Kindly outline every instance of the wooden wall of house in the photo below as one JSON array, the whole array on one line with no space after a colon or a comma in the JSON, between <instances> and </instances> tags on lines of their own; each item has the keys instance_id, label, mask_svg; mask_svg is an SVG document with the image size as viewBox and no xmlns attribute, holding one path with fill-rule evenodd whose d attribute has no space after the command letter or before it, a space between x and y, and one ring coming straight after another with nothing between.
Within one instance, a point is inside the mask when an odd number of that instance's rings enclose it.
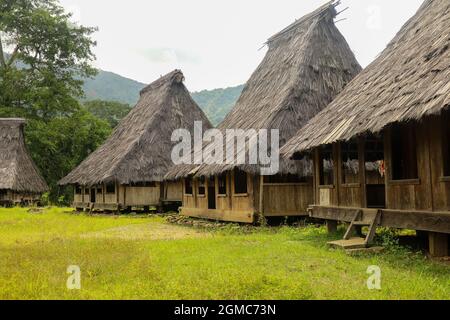
<instances>
[{"instance_id":1,"label":"wooden wall of house","mask_svg":"<svg viewBox=\"0 0 450 320\"><path fill-rule=\"evenodd\" d=\"M432 197L433 209L437 211L450 211L450 172L444 172L445 161L450 169L450 151L446 160L445 158L442 145L450 144L450 111L443 113L443 117L435 116L430 118L428 127L429 127L430 154L431 170Z\"/></svg>"},{"instance_id":2,"label":"wooden wall of house","mask_svg":"<svg viewBox=\"0 0 450 320\"><path fill-rule=\"evenodd\" d=\"M38 201L39 201L41 196L42 195L38 194L23 192L17 192L10 190L6 190L6 192L5 193L0 195L0 201L10 201L15 203L19 203L23 201L33 202Z\"/></svg>"},{"instance_id":3,"label":"wooden wall of house","mask_svg":"<svg viewBox=\"0 0 450 320\"><path fill-rule=\"evenodd\" d=\"M124 205L125 207L130 206L155 206L159 204L161 195L160 190L161 184L157 181L154 186L149 187L133 186L119 186L119 193L120 203Z\"/></svg>"},{"instance_id":4,"label":"wooden wall of house","mask_svg":"<svg viewBox=\"0 0 450 320\"><path fill-rule=\"evenodd\" d=\"M183 196L182 201L183 207L190 208L196 208L196 192L195 181L192 182L193 186L192 190L192 194L187 194L185 191L186 179L184 179L182 180L183 184L183 189L182 187Z\"/></svg>"},{"instance_id":5,"label":"wooden wall of house","mask_svg":"<svg viewBox=\"0 0 450 320\"><path fill-rule=\"evenodd\" d=\"M233 210L244 211L253 210L255 209L254 204L254 195L255 185L254 187L255 180L253 175L247 174L247 194L237 194L234 189L234 171L231 174L231 188L232 192L231 197L232 197L231 206Z\"/></svg>"},{"instance_id":6,"label":"wooden wall of house","mask_svg":"<svg viewBox=\"0 0 450 320\"><path fill-rule=\"evenodd\" d=\"M332 184L321 185L319 177L320 176L319 161L319 150L315 149L313 154L314 160L314 187L315 191L314 200L315 204L325 206L339 206L337 186L337 178L336 174L337 170L337 164L336 160L338 157L338 144L333 144L332 149L334 164L334 180Z\"/></svg>"},{"instance_id":7,"label":"wooden wall of house","mask_svg":"<svg viewBox=\"0 0 450 320\"><path fill-rule=\"evenodd\" d=\"M341 143L335 143L332 147L334 166L334 183L327 185L320 185L319 149L314 149L314 204L324 206L349 207L367 207L366 184L385 184L386 209L417 211L450 211L450 177L444 175L444 167L443 140L446 136L450 140L448 128L450 121L449 110L445 114L426 118L419 122L409 124L414 132L415 140L417 163L417 177L412 179L394 180L393 175L392 145L393 128L401 128L402 131L407 129L408 124L397 127L391 127L383 130L384 144L384 154L385 174L382 179L379 175L366 172L364 156L365 138L358 138L359 176L359 180L349 184L344 184L342 179L343 171L341 152Z\"/></svg>"},{"instance_id":8,"label":"wooden wall of house","mask_svg":"<svg viewBox=\"0 0 450 320\"><path fill-rule=\"evenodd\" d=\"M183 195L183 182L181 181L170 181L164 183L164 200L169 201L182 201Z\"/></svg>"},{"instance_id":9,"label":"wooden wall of house","mask_svg":"<svg viewBox=\"0 0 450 320\"><path fill-rule=\"evenodd\" d=\"M159 204L160 196L160 183L156 183L154 187L129 186L121 185L116 185L113 192L108 192L106 185L100 185L89 187L81 187L81 194L74 193L74 203L88 205L91 203L91 190L94 190L95 194L95 203L101 205L114 205L119 204L123 206L151 206Z\"/></svg>"},{"instance_id":10,"label":"wooden wall of house","mask_svg":"<svg viewBox=\"0 0 450 320\"><path fill-rule=\"evenodd\" d=\"M12 197L12 192L9 190L0 190L0 201L10 201Z\"/></svg>"},{"instance_id":11,"label":"wooden wall of house","mask_svg":"<svg viewBox=\"0 0 450 320\"><path fill-rule=\"evenodd\" d=\"M208 196L207 182L204 183L205 190L204 194L199 194L198 189L200 184L200 180L196 180L196 207L200 209L207 210L208 208L208 203L207 194Z\"/></svg>"},{"instance_id":12,"label":"wooden wall of house","mask_svg":"<svg viewBox=\"0 0 450 320\"><path fill-rule=\"evenodd\" d=\"M391 139L393 135L392 128L385 130L385 151L386 173L387 180L386 187L386 207L390 209L409 210L433 210L431 196L430 161L428 126L427 122L420 122L414 126L416 139L417 155L417 166L418 178L399 180L393 180L392 148L391 143Z\"/></svg>"},{"instance_id":13,"label":"wooden wall of house","mask_svg":"<svg viewBox=\"0 0 450 320\"><path fill-rule=\"evenodd\" d=\"M199 195L199 179L193 179L193 190L192 195L185 193L185 180L183 180L183 206L181 209L182 214L190 216L229 221L246 222L252 222L255 210L254 205L254 177L248 173L247 178L247 194L236 194L234 187L234 173L229 171L226 175L227 183L227 195L222 195L218 194L218 178L214 177L216 209L209 209L208 205L209 187L210 180L205 178L205 195Z\"/></svg>"},{"instance_id":14,"label":"wooden wall of house","mask_svg":"<svg viewBox=\"0 0 450 320\"><path fill-rule=\"evenodd\" d=\"M74 202L77 203L84 203L84 199L83 194L78 194L74 193Z\"/></svg>"},{"instance_id":15,"label":"wooden wall of house","mask_svg":"<svg viewBox=\"0 0 450 320\"><path fill-rule=\"evenodd\" d=\"M254 208L253 198L254 188L253 175L247 175L247 180L248 192L245 194L236 194L234 190L234 175L231 173L227 173L227 195L218 195L218 181L217 177L214 177L216 194L216 210L248 210ZM183 207L186 208L208 209L208 189L209 179L206 179L205 184L205 194L200 196L198 191L199 185L199 179L193 179L193 194L191 195L183 193Z\"/></svg>"},{"instance_id":16,"label":"wooden wall of house","mask_svg":"<svg viewBox=\"0 0 450 320\"><path fill-rule=\"evenodd\" d=\"M308 206L314 203L313 180L311 176L305 183L264 183L263 188L263 212L265 216L286 216L307 215L307 210Z\"/></svg>"},{"instance_id":17,"label":"wooden wall of house","mask_svg":"<svg viewBox=\"0 0 450 320\"><path fill-rule=\"evenodd\" d=\"M215 177L216 202L216 206L218 210L232 210L233 206L232 196L231 198L232 190L231 184L232 182L231 173L227 172L229 173L226 173L226 194L220 194L218 193L219 187L218 177Z\"/></svg>"},{"instance_id":18,"label":"wooden wall of house","mask_svg":"<svg viewBox=\"0 0 450 320\"><path fill-rule=\"evenodd\" d=\"M106 186L102 186L104 187L103 202L106 204L114 204L118 203L117 200L118 199L117 195L118 191L117 187L116 187L114 192L107 192L106 190Z\"/></svg>"},{"instance_id":19,"label":"wooden wall of house","mask_svg":"<svg viewBox=\"0 0 450 320\"><path fill-rule=\"evenodd\" d=\"M391 209L425 211L450 211L450 178L444 176L443 138L447 135L448 122L447 113L443 116L435 116L427 118L420 122L413 124L416 139L417 155L417 167L418 179L402 180L396 181L392 180L392 159L390 143L391 141L392 129L386 130L386 174L388 178L387 187L387 208Z\"/></svg>"},{"instance_id":20,"label":"wooden wall of house","mask_svg":"<svg viewBox=\"0 0 450 320\"><path fill-rule=\"evenodd\" d=\"M193 195L183 193L183 205L182 210L183 214L195 216L200 216L208 218L221 217L226 214L228 220L232 220L233 215L237 216L246 215L250 212L254 215L261 212L260 206L262 205L264 215L269 216L281 216L306 215L308 206L313 203L314 195L312 176L306 183L265 183L263 187L263 198L260 198L261 180L261 176L247 174L247 194L237 194L234 189L234 172L229 172L226 174L227 190L226 194L218 194L218 177L214 177L215 188L216 192L216 209L208 209L209 178L205 182L205 195L198 195L199 179L194 179L193 184Z\"/></svg>"}]
</instances>

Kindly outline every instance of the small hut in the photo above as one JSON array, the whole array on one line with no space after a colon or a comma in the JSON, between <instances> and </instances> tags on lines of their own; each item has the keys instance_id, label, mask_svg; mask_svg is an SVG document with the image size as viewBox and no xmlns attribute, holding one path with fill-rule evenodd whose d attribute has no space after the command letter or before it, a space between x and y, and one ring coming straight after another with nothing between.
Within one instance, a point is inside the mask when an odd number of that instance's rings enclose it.
<instances>
[{"instance_id":1,"label":"small hut","mask_svg":"<svg viewBox=\"0 0 450 320\"><path fill-rule=\"evenodd\" d=\"M218 128L224 135L228 129L239 129L246 130L279 129L279 142L281 146L290 138L311 118L328 105L331 101L361 69L346 41L334 24L337 2L330 2L298 20L272 37L267 41L268 51L264 59L247 83L234 108ZM301 176L297 174L299 164L292 161L282 161L278 174L270 176L261 175L262 164L204 164L197 167L186 165L176 166L168 172L167 178L183 178L185 186L181 211L183 215L210 219L250 223L254 222L258 214L267 217L300 216L307 214L306 208L313 200L312 174ZM249 145L255 142L252 137L248 136L246 150L248 156ZM228 144L225 148L234 148L233 144Z\"/></svg>"},{"instance_id":2,"label":"small hut","mask_svg":"<svg viewBox=\"0 0 450 320\"><path fill-rule=\"evenodd\" d=\"M74 185L74 207L81 209L115 211L136 208L147 210L151 207L161 207L165 205L181 203L182 197L182 185L180 181L171 181L163 182L163 177L172 165L171 152L174 144L171 140L172 132L177 129L185 129L193 134L195 121L201 121L205 130L212 127L209 121L203 112L193 100L183 83L184 77L181 71L175 70L149 85L141 91L138 103L120 123L106 142L95 151L67 176L60 181L60 185Z\"/></svg>"},{"instance_id":3,"label":"small hut","mask_svg":"<svg viewBox=\"0 0 450 320\"><path fill-rule=\"evenodd\" d=\"M400 228L429 232L430 252L435 255L448 255L448 235L450 231L450 67L450 2L446 0L426 0L413 18L408 21L377 59L349 84L334 101L303 128L282 149L282 154L291 159L300 157L306 152L314 152L314 185L315 201L309 212L312 217L328 220L331 229L335 228L337 220L351 223L345 239L349 241L354 231L366 225L370 227L367 237L341 243L350 246L366 246L370 244L377 226Z\"/></svg>"},{"instance_id":4,"label":"small hut","mask_svg":"<svg viewBox=\"0 0 450 320\"><path fill-rule=\"evenodd\" d=\"M24 127L26 122L24 119L0 118L0 205L9 206L19 204L24 205L37 204L41 197L42 193L48 191L48 187L45 181L40 174L38 169L29 155L24 140Z\"/></svg>"}]
</instances>

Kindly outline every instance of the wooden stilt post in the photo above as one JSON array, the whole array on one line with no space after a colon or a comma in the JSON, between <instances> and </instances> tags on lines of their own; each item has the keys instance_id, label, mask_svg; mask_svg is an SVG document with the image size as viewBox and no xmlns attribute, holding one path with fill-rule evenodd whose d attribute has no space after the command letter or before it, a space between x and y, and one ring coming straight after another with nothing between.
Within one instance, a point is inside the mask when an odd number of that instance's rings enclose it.
<instances>
[{"instance_id":1,"label":"wooden stilt post","mask_svg":"<svg viewBox=\"0 0 450 320\"><path fill-rule=\"evenodd\" d=\"M444 257L449 255L449 248L448 244L449 240L448 238L448 234L429 232L429 252L432 257Z\"/></svg>"},{"instance_id":2,"label":"wooden stilt post","mask_svg":"<svg viewBox=\"0 0 450 320\"><path fill-rule=\"evenodd\" d=\"M327 229L328 233L333 234L331 233L336 233L337 231L337 224L338 224L336 220L328 220L326 221Z\"/></svg>"}]
</instances>

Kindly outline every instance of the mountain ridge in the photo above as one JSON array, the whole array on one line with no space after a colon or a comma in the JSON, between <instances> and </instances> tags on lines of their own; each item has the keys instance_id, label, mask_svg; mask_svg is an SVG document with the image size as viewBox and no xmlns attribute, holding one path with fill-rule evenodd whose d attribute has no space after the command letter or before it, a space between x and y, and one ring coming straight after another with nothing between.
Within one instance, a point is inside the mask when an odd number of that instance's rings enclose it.
<instances>
[{"instance_id":1,"label":"mountain ridge","mask_svg":"<svg viewBox=\"0 0 450 320\"><path fill-rule=\"evenodd\" d=\"M83 87L85 94L82 100L84 102L95 100L111 101L128 104L134 106L137 102L139 98L139 91L147 85L140 82L120 75L116 73L99 69L97 76L91 79L86 79ZM235 104L243 89L244 85L239 86L209 90L203 90L195 92L191 92L192 97L205 113L213 124L216 125L222 121Z\"/></svg>"}]
</instances>

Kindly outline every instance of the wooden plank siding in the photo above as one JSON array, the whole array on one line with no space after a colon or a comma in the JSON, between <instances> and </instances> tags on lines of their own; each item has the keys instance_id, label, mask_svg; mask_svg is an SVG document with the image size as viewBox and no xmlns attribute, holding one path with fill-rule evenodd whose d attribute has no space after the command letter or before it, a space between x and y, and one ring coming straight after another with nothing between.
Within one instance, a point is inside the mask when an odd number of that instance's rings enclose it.
<instances>
[{"instance_id":1,"label":"wooden plank siding","mask_svg":"<svg viewBox=\"0 0 450 320\"><path fill-rule=\"evenodd\" d=\"M443 137L448 134L449 121L441 115L426 118L419 122L410 124L414 130L417 159L417 178L401 180L393 180L392 135L392 126L383 131L384 147L385 174L384 178L386 199L386 206L382 211L382 226L447 233L450 233L450 177L444 177ZM314 149L314 186L315 200L309 211L312 217L330 220L342 220L347 222L356 208L367 209L367 199L366 182L374 181L375 176L367 176L364 157L364 138L358 138L359 150L359 183L343 184L342 174L341 143L333 143L334 177L335 184L324 186L319 185L319 162L320 158L318 149Z\"/></svg>"},{"instance_id":2,"label":"wooden plank siding","mask_svg":"<svg viewBox=\"0 0 450 320\"><path fill-rule=\"evenodd\" d=\"M273 216L298 216L307 215L307 209L310 204L313 203L313 187L312 176L306 183L283 183L277 184L263 183L263 207L264 216L270 217Z\"/></svg>"},{"instance_id":3,"label":"wooden plank siding","mask_svg":"<svg viewBox=\"0 0 450 320\"><path fill-rule=\"evenodd\" d=\"M226 174L227 186L227 195L218 195L218 178L214 177L215 188L216 192L216 209L208 209L208 187L209 179L206 179L205 184L205 195L199 195L198 193L199 179L193 179L193 194L189 195L183 194L183 206L180 210L182 215L201 218L216 220L241 222L246 223L254 223L255 213L253 200L254 194L254 180L252 175L248 174L247 177L247 194L236 194L234 188L234 172L230 172ZM182 183L185 184L185 179Z\"/></svg>"},{"instance_id":4,"label":"wooden plank siding","mask_svg":"<svg viewBox=\"0 0 450 320\"><path fill-rule=\"evenodd\" d=\"M226 172L227 190L227 195L222 195L218 194L218 176L214 177L216 194L216 209L208 209L208 184L209 179L206 179L206 187L205 196L198 195L198 179L193 179L193 195L183 194L183 206L181 210L182 215L217 220L253 223L259 213L267 217L284 216L307 216L307 208L314 201L313 178L309 178L307 182L303 183L264 183L263 177L247 174L247 194L236 194L234 187L234 172ZM261 186L262 188L262 199L260 198L261 194ZM184 179L183 185L186 183Z\"/></svg>"},{"instance_id":5,"label":"wooden plank siding","mask_svg":"<svg viewBox=\"0 0 450 320\"><path fill-rule=\"evenodd\" d=\"M91 190L94 190L95 196L94 209L108 209L113 208L117 209L129 207L135 207L158 206L162 203L160 201L171 202L181 201L183 197L183 187L181 182L167 182L165 183L155 182L154 186L140 186L116 185L115 188L114 193L108 193L106 185L100 185L89 187L81 187L81 194L77 194L74 190L74 202L73 206L77 208L91 208Z\"/></svg>"}]
</instances>

